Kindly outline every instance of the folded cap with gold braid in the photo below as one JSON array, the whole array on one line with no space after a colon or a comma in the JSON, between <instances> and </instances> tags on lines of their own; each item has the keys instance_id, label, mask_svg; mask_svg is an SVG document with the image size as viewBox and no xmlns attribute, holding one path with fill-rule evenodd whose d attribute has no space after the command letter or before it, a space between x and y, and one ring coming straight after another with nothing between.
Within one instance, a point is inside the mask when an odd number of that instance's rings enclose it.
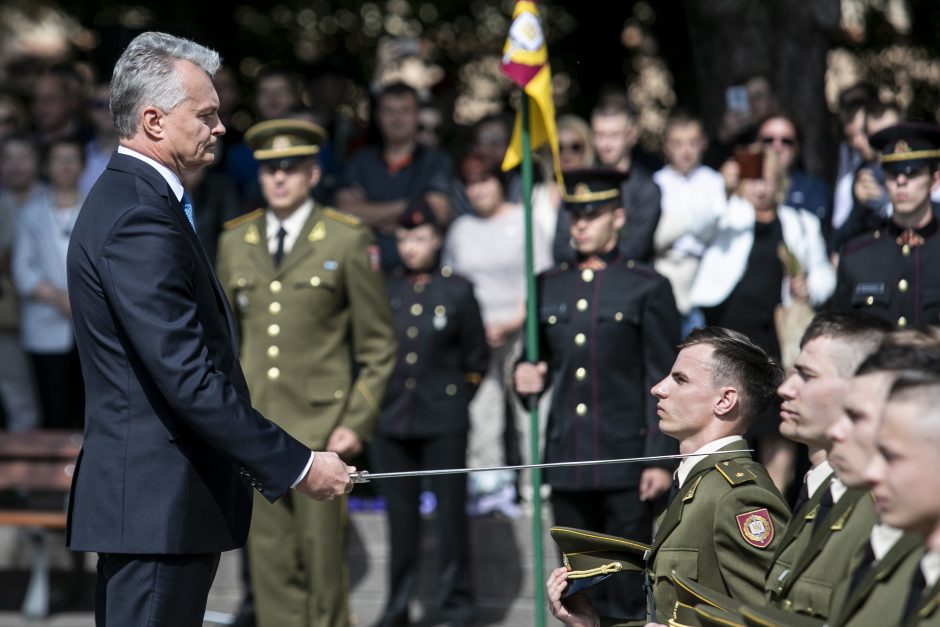
<instances>
[{"instance_id":1,"label":"folded cap with gold braid","mask_svg":"<svg viewBox=\"0 0 940 627\"><path fill-rule=\"evenodd\" d=\"M307 121L292 119L274 119L255 124L247 130L244 136L245 141L253 151L253 155L257 161L275 161L296 159L313 156L319 153L320 145L326 138L326 131L317 125Z\"/></svg>"},{"instance_id":2,"label":"folded cap with gold braid","mask_svg":"<svg viewBox=\"0 0 940 627\"><path fill-rule=\"evenodd\" d=\"M566 170L563 175L565 185L562 195L565 209L574 212L592 214L606 207L621 207L621 185L628 176L626 172L608 168L591 168L587 169Z\"/></svg>"},{"instance_id":3,"label":"folded cap with gold braid","mask_svg":"<svg viewBox=\"0 0 940 627\"><path fill-rule=\"evenodd\" d=\"M642 572L646 566L645 557L651 545L601 533L566 527L552 527L549 532L562 553L565 565L570 569L568 575L568 587L564 593L566 597L585 589L620 571Z\"/></svg>"},{"instance_id":4,"label":"folded cap with gold braid","mask_svg":"<svg viewBox=\"0 0 940 627\"><path fill-rule=\"evenodd\" d=\"M881 151L881 162L884 169L891 172L911 174L924 166L940 160L940 125L928 122L916 121L908 121L888 127L872 135L869 139L869 144L875 149Z\"/></svg>"}]
</instances>

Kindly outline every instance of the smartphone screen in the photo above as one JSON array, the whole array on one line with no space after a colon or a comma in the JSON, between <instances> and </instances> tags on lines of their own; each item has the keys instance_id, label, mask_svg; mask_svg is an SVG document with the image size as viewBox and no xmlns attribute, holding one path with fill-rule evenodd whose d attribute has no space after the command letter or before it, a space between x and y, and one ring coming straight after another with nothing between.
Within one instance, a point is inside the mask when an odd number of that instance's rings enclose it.
<instances>
[{"instance_id":1,"label":"smartphone screen","mask_svg":"<svg viewBox=\"0 0 940 627\"><path fill-rule=\"evenodd\" d=\"M726 89L726 106L728 110L746 114L750 112L749 100L746 87L742 86L731 86Z\"/></svg>"}]
</instances>

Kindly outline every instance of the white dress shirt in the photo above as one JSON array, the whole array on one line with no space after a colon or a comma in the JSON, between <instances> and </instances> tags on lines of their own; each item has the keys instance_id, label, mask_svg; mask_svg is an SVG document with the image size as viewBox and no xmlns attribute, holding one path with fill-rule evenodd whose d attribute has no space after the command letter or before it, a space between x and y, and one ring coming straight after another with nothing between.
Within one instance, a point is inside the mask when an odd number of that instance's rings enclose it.
<instances>
[{"instance_id":1,"label":"white dress shirt","mask_svg":"<svg viewBox=\"0 0 940 627\"><path fill-rule=\"evenodd\" d=\"M807 486L807 493L810 498L815 494L824 481L833 471L828 461L823 461L806 472L805 479Z\"/></svg>"},{"instance_id":2,"label":"white dress shirt","mask_svg":"<svg viewBox=\"0 0 940 627\"><path fill-rule=\"evenodd\" d=\"M870 536L870 542L874 557L876 561L883 559L884 557L904 534L903 530L898 529L884 524L876 524L872 529Z\"/></svg>"},{"instance_id":3,"label":"white dress shirt","mask_svg":"<svg viewBox=\"0 0 940 627\"><path fill-rule=\"evenodd\" d=\"M940 551L928 551L923 557L920 564L925 580L927 589L931 587L940 579Z\"/></svg>"},{"instance_id":4,"label":"white dress shirt","mask_svg":"<svg viewBox=\"0 0 940 627\"><path fill-rule=\"evenodd\" d=\"M285 256L289 253L299 237L304 226L313 208L313 199L308 199L282 222L271 209L266 212L266 232L269 254L274 255L277 249L277 233L281 227L286 231L283 253Z\"/></svg>"},{"instance_id":5,"label":"white dress shirt","mask_svg":"<svg viewBox=\"0 0 940 627\"><path fill-rule=\"evenodd\" d=\"M707 456L718 451L727 445L738 442L744 442L744 438L738 435L725 437L708 443L693 453L693 456L684 458L677 469L676 474L680 488L683 486L689 474L696 464L700 462Z\"/></svg>"}]
</instances>

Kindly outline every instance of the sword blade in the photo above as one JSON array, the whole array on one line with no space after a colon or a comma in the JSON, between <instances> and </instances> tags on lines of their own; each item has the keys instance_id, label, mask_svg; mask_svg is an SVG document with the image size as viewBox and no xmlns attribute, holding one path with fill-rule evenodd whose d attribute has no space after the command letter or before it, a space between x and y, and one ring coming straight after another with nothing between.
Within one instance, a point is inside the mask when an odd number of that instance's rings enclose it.
<instances>
[{"instance_id":1,"label":"sword blade","mask_svg":"<svg viewBox=\"0 0 940 627\"><path fill-rule=\"evenodd\" d=\"M702 457L718 453L719 452L705 454L695 453L612 459L560 462L487 467L461 468L379 473L371 473L367 470L348 473L353 483L366 483L376 479L387 479L458 474L504 470L520 470L540 468L555 468L648 462L674 460L680 460L691 457ZM750 452L754 449L739 449L734 451L725 451L729 453Z\"/></svg>"}]
</instances>

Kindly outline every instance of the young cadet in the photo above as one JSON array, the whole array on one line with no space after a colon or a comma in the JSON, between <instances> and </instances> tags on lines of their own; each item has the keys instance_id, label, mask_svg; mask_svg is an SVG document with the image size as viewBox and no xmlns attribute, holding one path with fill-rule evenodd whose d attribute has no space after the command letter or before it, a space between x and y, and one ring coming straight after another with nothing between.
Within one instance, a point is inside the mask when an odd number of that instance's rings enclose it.
<instances>
[{"instance_id":1,"label":"young cadet","mask_svg":"<svg viewBox=\"0 0 940 627\"><path fill-rule=\"evenodd\" d=\"M678 440L680 452L695 455L683 460L675 474L669 506L661 517L655 539L645 557L650 589L649 619L665 623L672 615L676 602L675 577L686 576L743 602L762 602L764 577L772 558L777 533L789 520L789 509L762 465L753 460L743 437L751 417L764 410L775 400L774 392L782 378L782 369L744 335L718 327L694 330L682 345L669 375L652 387L662 432ZM546 584L551 613L567 626L596 626L599 616L583 594L562 598L569 583L567 568L555 569Z\"/></svg>"},{"instance_id":2,"label":"young cadet","mask_svg":"<svg viewBox=\"0 0 940 627\"><path fill-rule=\"evenodd\" d=\"M579 253L575 263L563 263L539 276L538 306L540 364L520 363L514 371L516 392L524 396L539 394L551 386L553 396L546 431L545 462L556 462L650 456L674 453L675 443L659 431L655 403L646 390L666 375L674 359L681 324L669 282L650 267L623 257L618 247L619 232L627 227L620 189L625 173L614 170L588 169L565 172L564 209L570 216L570 235ZM544 479L552 488L552 507L556 524L629 536L648 543L652 522L652 502L669 490L671 463L643 465L630 464L548 469ZM639 577L624 575L591 589L595 601L614 615L642 615L644 604Z\"/></svg>"}]
</instances>

